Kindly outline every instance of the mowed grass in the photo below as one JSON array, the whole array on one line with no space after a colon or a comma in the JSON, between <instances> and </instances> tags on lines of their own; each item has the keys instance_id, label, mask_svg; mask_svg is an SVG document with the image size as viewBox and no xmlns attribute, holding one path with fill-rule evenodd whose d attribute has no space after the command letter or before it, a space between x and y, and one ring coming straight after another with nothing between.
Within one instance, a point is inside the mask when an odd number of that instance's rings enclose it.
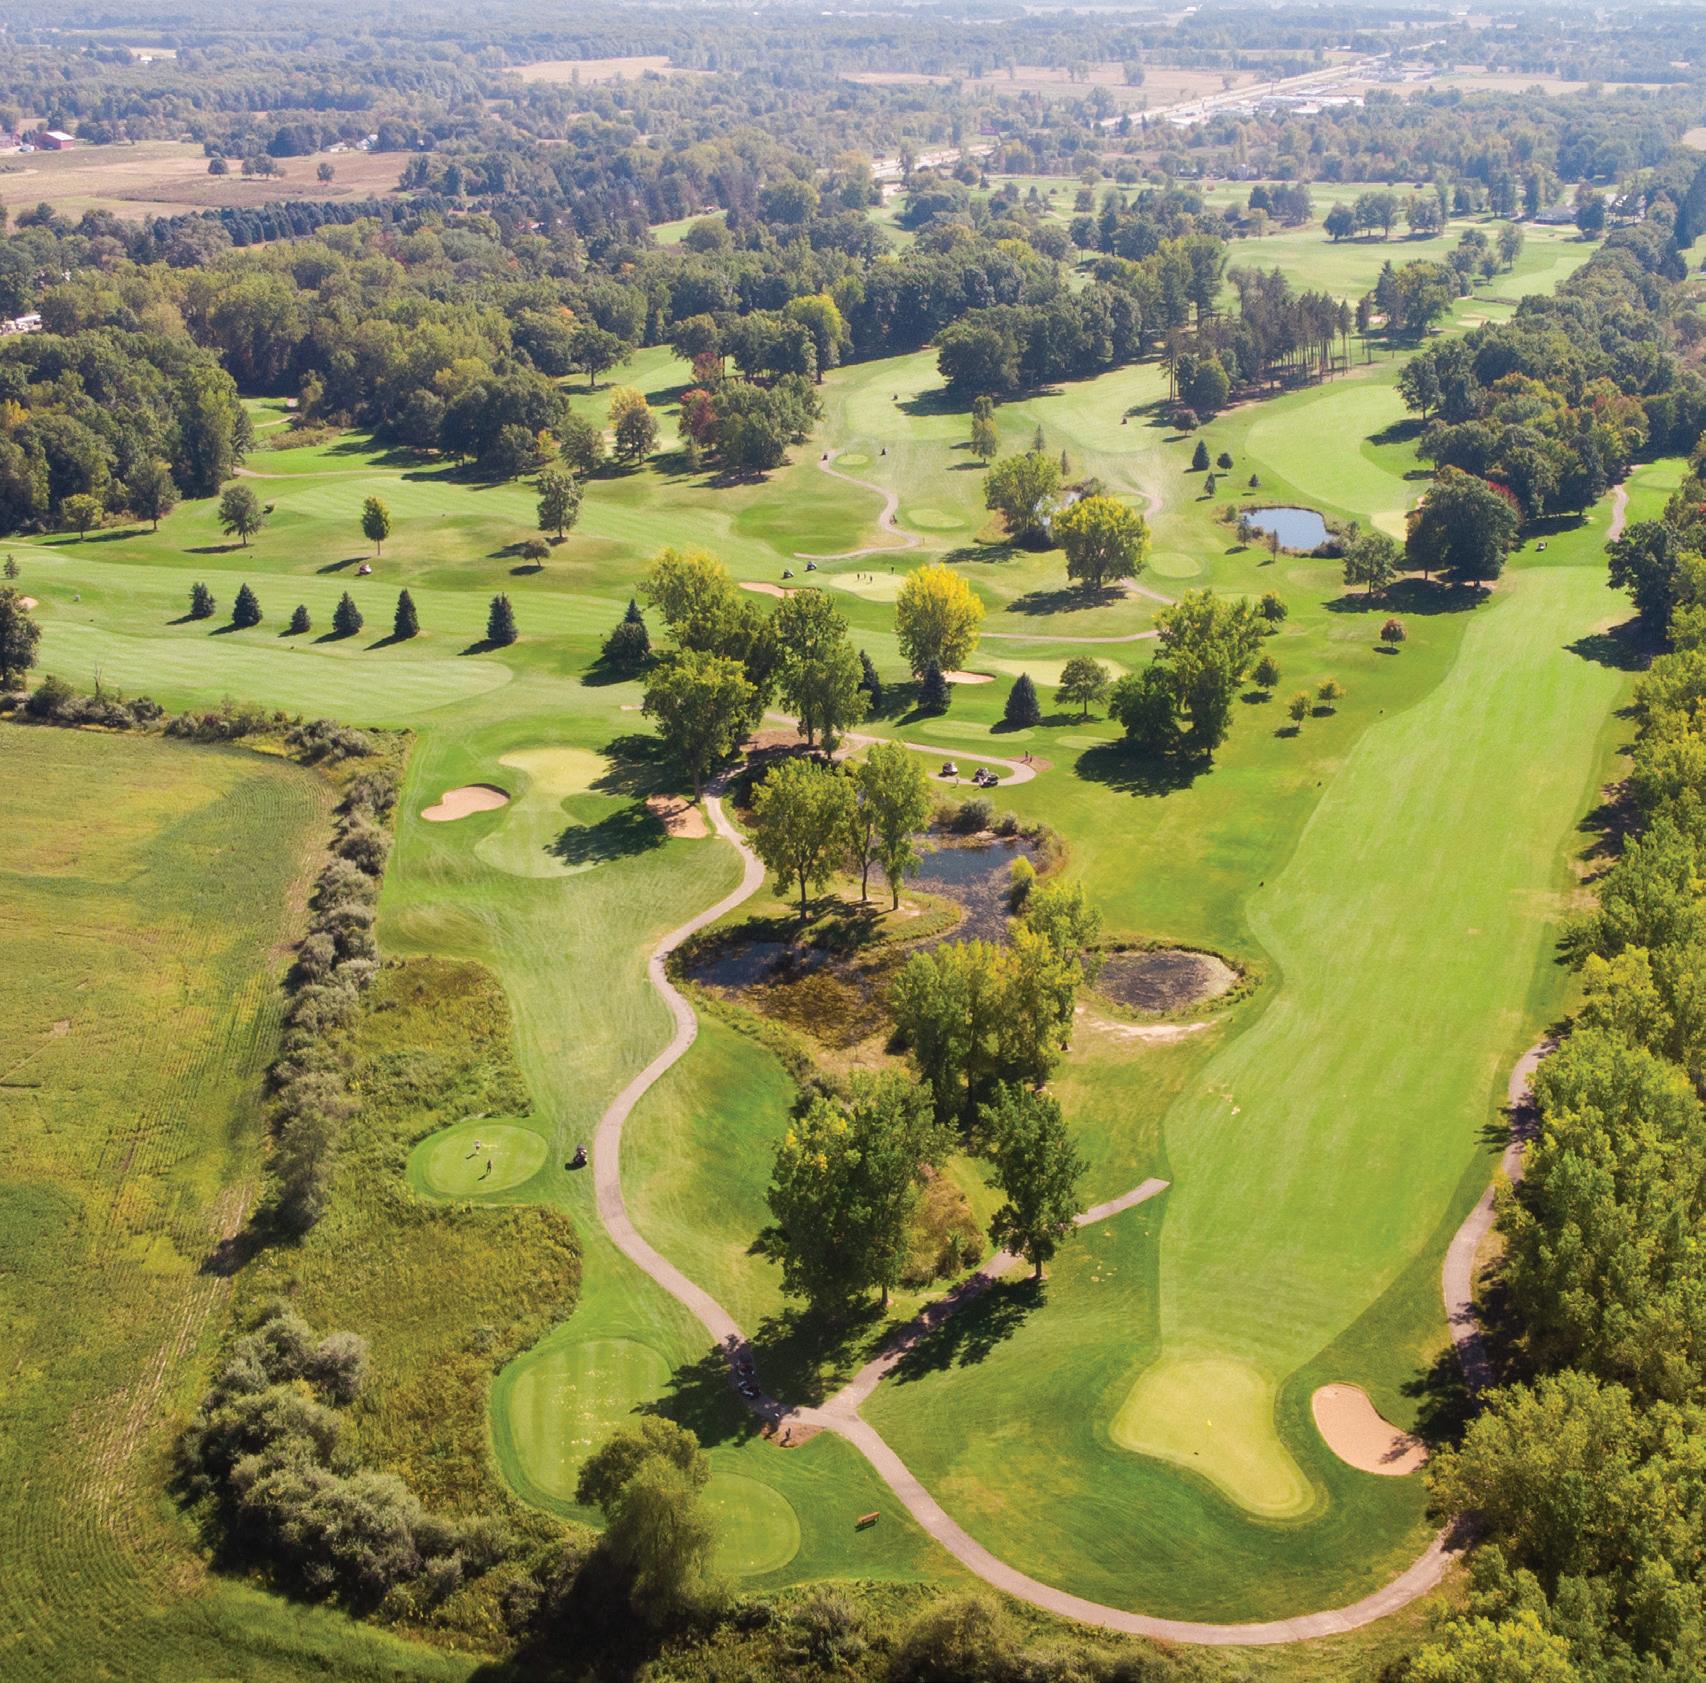
<instances>
[{"instance_id":1,"label":"mowed grass","mask_svg":"<svg viewBox=\"0 0 1706 1683\"><path fill-rule=\"evenodd\" d=\"M227 1315L230 1282L203 1266L220 1241L240 1227L256 1187L259 1162L258 1082L276 1032L278 944L294 926L330 798L323 783L292 765L243 752L8 725L0 728L0 770L7 792L5 857L0 860L0 917L9 959L0 975L0 1127L7 1145L0 1180L0 1523L8 1540L0 1588L0 1672L21 1678L241 1676L287 1683L307 1675L449 1679L468 1675L469 1662L419 1649L333 1614L288 1605L207 1573L161 1491L173 1430L193 1404Z\"/></svg>"}]
</instances>

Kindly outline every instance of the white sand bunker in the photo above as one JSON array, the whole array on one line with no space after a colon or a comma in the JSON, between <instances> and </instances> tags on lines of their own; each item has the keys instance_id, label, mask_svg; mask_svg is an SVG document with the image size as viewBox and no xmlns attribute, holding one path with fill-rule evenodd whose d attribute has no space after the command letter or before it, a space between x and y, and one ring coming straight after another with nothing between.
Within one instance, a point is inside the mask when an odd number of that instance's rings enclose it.
<instances>
[{"instance_id":1,"label":"white sand bunker","mask_svg":"<svg viewBox=\"0 0 1706 1683\"><path fill-rule=\"evenodd\" d=\"M654 795L647 798L645 804L648 810L663 823L668 834L672 837L696 839L706 837L709 832L702 809L678 796Z\"/></svg>"},{"instance_id":2,"label":"white sand bunker","mask_svg":"<svg viewBox=\"0 0 1706 1683\"><path fill-rule=\"evenodd\" d=\"M775 584L759 581L742 581L740 587L745 590L778 598L787 598L796 592L791 589L787 589Z\"/></svg>"},{"instance_id":3,"label":"white sand bunker","mask_svg":"<svg viewBox=\"0 0 1706 1683\"><path fill-rule=\"evenodd\" d=\"M951 670L942 675L948 683L974 685L994 682L993 675L957 670Z\"/></svg>"},{"instance_id":4,"label":"white sand bunker","mask_svg":"<svg viewBox=\"0 0 1706 1683\"><path fill-rule=\"evenodd\" d=\"M1410 1434L1392 1425L1379 1414L1368 1395L1359 1387L1345 1383L1331 1383L1314 1391L1311 1410L1317 1427L1326 1444L1342 1461L1364 1472L1386 1476L1405 1476L1419 1469L1427 1459L1426 1447Z\"/></svg>"},{"instance_id":5,"label":"white sand bunker","mask_svg":"<svg viewBox=\"0 0 1706 1683\"><path fill-rule=\"evenodd\" d=\"M20 606L27 611L34 610L39 604L37 599L31 596L25 595L19 598Z\"/></svg>"},{"instance_id":6,"label":"white sand bunker","mask_svg":"<svg viewBox=\"0 0 1706 1683\"><path fill-rule=\"evenodd\" d=\"M428 821L437 822L455 821L478 812L497 810L508 804L511 798L506 791L494 785L481 783L464 786L446 791L435 804L422 810L421 816Z\"/></svg>"}]
</instances>

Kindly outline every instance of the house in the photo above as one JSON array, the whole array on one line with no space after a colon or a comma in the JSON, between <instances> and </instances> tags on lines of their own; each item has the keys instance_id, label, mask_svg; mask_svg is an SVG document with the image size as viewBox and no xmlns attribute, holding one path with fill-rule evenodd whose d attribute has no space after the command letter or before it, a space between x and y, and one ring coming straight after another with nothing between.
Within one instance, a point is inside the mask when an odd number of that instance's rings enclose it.
<instances>
[{"instance_id":1,"label":"house","mask_svg":"<svg viewBox=\"0 0 1706 1683\"><path fill-rule=\"evenodd\" d=\"M63 131L53 130L37 131L33 138L38 149L46 151L59 151L72 149L76 143L75 137Z\"/></svg>"},{"instance_id":2,"label":"house","mask_svg":"<svg viewBox=\"0 0 1706 1683\"><path fill-rule=\"evenodd\" d=\"M42 320L40 314L33 312L16 318L0 321L0 335L35 332L42 330Z\"/></svg>"}]
</instances>

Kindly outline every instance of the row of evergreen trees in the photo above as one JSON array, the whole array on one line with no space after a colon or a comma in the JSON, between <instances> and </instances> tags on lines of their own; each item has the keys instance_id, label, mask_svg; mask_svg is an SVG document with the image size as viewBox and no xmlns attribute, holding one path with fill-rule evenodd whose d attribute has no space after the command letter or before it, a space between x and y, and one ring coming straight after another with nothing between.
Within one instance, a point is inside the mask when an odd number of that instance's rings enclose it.
<instances>
[{"instance_id":1,"label":"row of evergreen trees","mask_svg":"<svg viewBox=\"0 0 1706 1683\"><path fill-rule=\"evenodd\" d=\"M507 646L516 642L518 631L512 604L506 594L498 594L490 602L485 643L491 647ZM362 632L366 619L348 591L341 594L332 614L332 634L344 639ZM418 635L420 628L417 608L407 587L399 591L393 622L391 641L406 641ZM233 603L230 624L237 629L251 628L261 623L263 614L258 598L246 581L239 589ZM189 620L212 619L218 611L215 599L207 584L197 581L190 590ZM286 635L301 635L313 630L312 619L304 603L296 605L287 624Z\"/></svg>"}]
</instances>

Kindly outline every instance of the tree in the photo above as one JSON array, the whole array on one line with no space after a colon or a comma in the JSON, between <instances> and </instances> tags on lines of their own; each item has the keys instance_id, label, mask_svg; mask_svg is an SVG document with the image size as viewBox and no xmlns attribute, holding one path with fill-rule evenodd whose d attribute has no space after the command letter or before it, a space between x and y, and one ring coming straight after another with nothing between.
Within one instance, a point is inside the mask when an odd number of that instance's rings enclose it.
<instances>
[{"instance_id":1,"label":"tree","mask_svg":"<svg viewBox=\"0 0 1706 1683\"><path fill-rule=\"evenodd\" d=\"M595 389L598 376L628 355L630 344L615 333L608 332L591 322L576 324L571 337L572 365L587 372L589 391Z\"/></svg>"},{"instance_id":2,"label":"tree","mask_svg":"<svg viewBox=\"0 0 1706 1683\"><path fill-rule=\"evenodd\" d=\"M1530 1607L1517 1609L1498 1619L1481 1616L1456 1619L1448 1624L1439 1640L1426 1644L1414 1656L1404 1674L1409 1683L1586 1683L1572 1660L1570 1642L1562 1635L1545 1629L1538 1611Z\"/></svg>"},{"instance_id":3,"label":"tree","mask_svg":"<svg viewBox=\"0 0 1706 1683\"><path fill-rule=\"evenodd\" d=\"M417 611L407 587L399 591L394 617L393 638L398 641L411 639L419 634L419 624Z\"/></svg>"},{"instance_id":4,"label":"tree","mask_svg":"<svg viewBox=\"0 0 1706 1683\"><path fill-rule=\"evenodd\" d=\"M1300 725L1308 715L1311 709L1311 697L1307 691L1297 691L1287 703L1287 713L1295 724Z\"/></svg>"},{"instance_id":5,"label":"tree","mask_svg":"<svg viewBox=\"0 0 1706 1683\"><path fill-rule=\"evenodd\" d=\"M605 640L602 649L602 657L608 664L621 670L635 671L650 658L651 649L649 632L636 600L632 598L623 617Z\"/></svg>"},{"instance_id":6,"label":"tree","mask_svg":"<svg viewBox=\"0 0 1706 1683\"><path fill-rule=\"evenodd\" d=\"M198 582L191 586L188 617L193 620L205 619L213 616L216 610L216 602L209 588L204 583Z\"/></svg>"},{"instance_id":7,"label":"tree","mask_svg":"<svg viewBox=\"0 0 1706 1683\"><path fill-rule=\"evenodd\" d=\"M761 1237L761 1247L783 1266L782 1291L836 1312L861 1294L876 1288L885 1307L908 1259L913 1224L928 1169L945 1155L951 1142L933 1114L928 1092L901 1075L855 1078L850 1101L821 1095L788 1129L777 1149L767 1200L774 1221Z\"/></svg>"},{"instance_id":8,"label":"tree","mask_svg":"<svg viewBox=\"0 0 1706 1683\"><path fill-rule=\"evenodd\" d=\"M80 543L88 530L100 523L103 506L98 498L88 493L77 493L65 497L60 504L61 523L67 528L76 531Z\"/></svg>"},{"instance_id":9,"label":"tree","mask_svg":"<svg viewBox=\"0 0 1706 1683\"><path fill-rule=\"evenodd\" d=\"M867 698L867 713L880 710L883 706L884 688L874 665L866 651L861 649L859 653L861 672L859 686Z\"/></svg>"},{"instance_id":10,"label":"tree","mask_svg":"<svg viewBox=\"0 0 1706 1683\"><path fill-rule=\"evenodd\" d=\"M328 184L332 182L335 176L335 166L329 161L322 161L317 165L316 174L317 180L322 184Z\"/></svg>"},{"instance_id":11,"label":"tree","mask_svg":"<svg viewBox=\"0 0 1706 1683\"><path fill-rule=\"evenodd\" d=\"M1065 550L1068 576L1092 594L1117 581L1138 576L1149 551L1149 531L1144 517L1116 498L1099 494L1082 497L1053 520L1054 534Z\"/></svg>"},{"instance_id":12,"label":"tree","mask_svg":"<svg viewBox=\"0 0 1706 1683\"><path fill-rule=\"evenodd\" d=\"M1345 694L1344 688L1336 678L1328 677L1319 684L1316 693L1318 702L1324 711L1331 712Z\"/></svg>"},{"instance_id":13,"label":"tree","mask_svg":"<svg viewBox=\"0 0 1706 1683\"><path fill-rule=\"evenodd\" d=\"M1090 706L1102 702L1108 694L1109 680L1106 671L1095 658L1081 655L1071 658L1062 670L1060 681L1056 687L1056 699L1070 705L1075 703L1081 706L1081 717L1087 718Z\"/></svg>"},{"instance_id":14,"label":"tree","mask_svg":"<svg viewBox=\"0 0 1706 1683\"><path fill-rule=\"evenodd\" d=\"M915 840L931 813L931 792L920 756L900 743L882 742L873 745L855 769L853 803L849 821L852 854L861 871L861 899L868 898L868 871L872 861L880 865L891 892L891 909L897 909L904 877L916 871L921 859Z\"/></svg>"},{"instance_id":15,"label":"tree","mask_svg":"<svg viewBox=\"0 0 1706 1683\"><path fill-rule=\"evenodd\" d=\"M1281 677L1281 670L1277 662L1269 655L1264 655L1257 663L1252 674L1254 682L1262 691L1270 693L1277 687Z\"/></svg>"},{"instance_id":16,"label":"tree","mask_svg":"<svg viewBox=\"0 0 1706 1683\"><path fill-rule=\"evenodd\" d=\"M333 613L332 624L334 634L342 639L360 633L364 625L364 617L351 595L347 591L342 593Z\"/></svg>"},{"instance_id":17,"label":"tree","mask_svg":"<svg viewBox=\"0 0 1706 1683\"><path fill-rule=\"evenodd\" d=\"M9 587L0 587L0 691L8 691L35 665L40 637L40 627L25 604L21 593Z\"/></svg>"},{"instance_id":18,"label":"tree","mask_svg":"<svg viewBox=\"0 0 1706 1683\"><path fill-rule=\"evenodd\" d=\"M745 734L755 699L755 690L737 659L684 647L654 668L643 697L643 713L656 721L659 736L691 777L695 802L700 798L703 782L713 766L735 748Z\"/></svg>"},{"instance_id":19,"label":"tree","mask_svg":"<svg viewBox=\"0 0 1706 1683\"><path fill-rule=\"evenodd\" d=\"M231 623L236 628L251 628L261 622L262 612L257 598L248 584L244 583L239 587L232 610Z\"/></svg>"},{"instance_id":20,"label":"tree","mask_svg":"<svg viewBox=\"0 0 1706 1683\"><path fill-rule=\"evenodd\" d=\"M536 569L541 569L550 556L550 547L543 538L531 537L521 542L520 555Z\"/></svg>"},{"instance_id":21,"label":"tree","mask_svg":"<svg viewBox=\"0 0 1706 1683\"><path fill-rule=\"evenodd\" d=\"M538 475L537 484L539 492L537 515L539 530L554 533L560 542L577 521L583 494L579 481L572 475L555 470L545 470Z\"/></svg>"},{"instance_id":22,"label":"tree","mask_svg":"<svg viewBox=\"0 0 1706 1683\"><path fill-rule=\"evenodd\" d=\"M984 607L965 579L943 563L932 563L910 573L897 595L895 623L901 649L915 675L925 674L932 665L942 671L960 670L975 650Z\"/></svg>"},{"instance_id":23,"label":"tree","mask_svg":"<svg viewBox=\"0 0 1706 1683\"><path fill-rule=\"evenodd\" d=\"M311 618L305 604L297 604L287 624L287 635L302 635L311 630Z\"/></svg>"},{"instance_id":24,"label":"tree","mask_svg":"<svg viewBox=\"0 0 1706 1683\"><path fill-rule=\"evenodd\" d=\"M1406 631L1402 622L1393 616L1387 619L1381 627L1380 636L1382 642L1392 646L1402 643L1406 637Z\"/></svg>"},{"instance_id":25,"label":"tree","mask_svg":"<svg viewBox=\"0 0 1706 1683\"><path fill-rule=\"evenodd\" d=\"M1205 440L1199 437L1192 455L1190 467L1190 471L1206 472L1210 465L1210 454Z\"/></svg>"},{"instance_id":26,"label":"tree","mask_svg":"<svg viewBox=\"0 0 1706 1683\"><path fill-rule=\"evenodd\" d=\"M1350 208L1340 203L1335 203L1329 210L1323 220L1323 229L1334 243L1348 237L1356 231L1357 225L1356 220Z\"/></svg>"},{"instance_id":27,"label":"tree","mask_svg":"<svg viewBox=\"0 0 1706 1683\"><path fill-rule=\"evenodd\" d=\"M168 464L156 459L148 458L139 463L132 471L128 486L130 508L139 516L150 520L153 529L157 530L160 522L177 504L179 493Z\"/></svg>"},{"instance_id":28,"label":"tree","mask_svg":"<svg viewBox=\"0 0 1706 1683\"><path fill-rule=\"evenodd\" d=\"M852 781L835 769L813 760L791 758L774 768L753 795L754 846L759 856L777 875L780 890L798 887L801 924L809 917L809 890L825 886L832 879L843 851L853 808Z\"/></svg>"},{"instance_id":29,"label":"tree","mask_svg":"<svg viewBox=\"0 0 1706 1683\"><path fill-rule=\"evenodd\" d=\"M1001 514L1010 535L1017 541L1033 541L1046 538L1062 483L1058 460L1039 450L998 459L988 470L984 487L986 507Z\"/></svg>"},{"instance_id":30,"label":"tree","mask_svg":"<svg viewBox=\"0 0 1706 1683\"><path fill-rule=\"evenodd\" d=\"M970 444L972 454L982 463L986 465L995 458L999 451L999 436L993 413L993 404L987 396L981 396L974 401L971 423Z\"/></svg>"},{"instance_id":31,"label":"tree","mask_svg":"<svg viewBox=\"0 0 1706 1683\"><path fill-rule=\"evenodd\" d=\"M1402 552L1395 540L1379 529L1370 529L1359 533L1348 547L1344 557L1343 574L1346 585L1364 584L1371 595L1377 590L1384 591L1396 577Z\"/></svg>"},{"instance_id":32,"label":"tree","mask_svg":"<svg viewBox=\"0 0 1706 1683\"><path fill-rule=\"evenodd\" d=\"M243 546L247 547L249 540L264 526L265 516L258 499L251 489L243 485L232 485L223 492L218 505L217 516L222 531L228 536L238 536Z\"/></svg>"},{"instance_id":33,"label":"tree","mask_svg":"<svg viewBox=\"0 0 1706 1683\"><path fill-rule=\"evenodd\" d=\"M821 590L803 589L784 600L774 615L773 633L781 652L780 693L785 703L795 710L808 745L821 733L824 748L833 749L844 730L864 717L866 706L859 661L848 638L847 623L839 608Z\"/></svg>"},{"instance_id":34,"label":"tree","mask_svg":"<svg viewBox=\"0 0 1706 1683\"><path fill-rule=\"evenodd\" d=\"M571 412L558 421L557 432L559 459L576 475L583 478L595 472L605 455L606 445L603 430L586 417Z\"/></svg>"},{"instance_id":35,"label":"tree","mask_svg":"<svg viewBox=\"0 0 1706 1683\"><path fill-rule=\"evenodd\" d=\"M517 640L518 632L513 607L507 594L500 593L492 598L489 609L485 641L489 647L504 647L513 644Z\"/></svg>"},{"instance_id":36,"label":"tree","mask_svg":"<svg viewBox=\"0 0 1706 1683\"><path fill-rule=\"evenodd\" d=\"M996 1184L1006 1200L991 1218L991 1240L1032 1263L1036 1280L1042 1279L1044 1266L1075 1228L1075 1217L1084 1209L1078 1190L1087 1166L1075 1149L1056 1101L1045 1094L1004 1085L981 1115Z\"/></svg>"},{"instance_id":37,"label":"tree","mask_svg":"<svg viewBox=\"0 0 1706 1683\"><path fill-rule=\"evenodd\" d=\"M1448 466L1440 469L1420 506L1410 514L1405 548L1409 563L1425 572L1447 572L1480 583L1499 576L1507 554L1518 538L1519 518L1512 498L1476 476Z\"/></svg>"},{"instance_id":38,"label":"tree","mask_svg":"<svg viewBox=\"0 0 1706 1683\"><path fill-rule=\"evenodd\" d=\"M629 1577L631 1606L646 1620L659 1625L699 1600L715 1540L712 1525L702 1506L702 1494L710 1475L709 1463L692 1432L662 1417L647 1417L614 1433L583 1466L577 1484L577 1501L600 1508L607 1522L601 1545Z\"/></svg>"},{"instance_id":39,"label":"tree","mask_svg":"<svg viewBox=\"0 0 1706 1683\"><path fill-rule=\"evenodd\" d=\"M927 667L920 681L918 696L918 706L925 712L945 712L950 702L950 691L941 667L932 661Z\"/></svg>"},{"instance_id":40,"label":"tree","mask_svg":"<svg viewBox=\"0 0 1706 1683\"><path fill-rule=\"evenodd\" d=\"M361 529L365 537L374 544L376 555L382 554L383 543L391 531L391 516L385 503L376 496L369 496L364 500L361 517Z\"/></svg>"},{"instance_id":41,"label":"tree","mask_svg":"<svg viewBox=\"0 0 1706 1683\"><path fill-rule=\"evenodd\" d=\"M7 580L16 580L20 575L19 566L14 556L8 554L4 560L3 575Z\"/></svg>"},{"instance_id":42,"label":"tree","mask_svg":"<svg viewBox=\"0 0 1706 1683\"><path fill-rule=\"evenodd\" d=\"M642 393L631 387L620 387L612 394L609 411L609 418L615 441L615 456L618 461L631 465L642 461L656 446L658 435L657 422Z\"/></svg>"},{"instance_id":43,"label":"tree","mask_svg":"<svg viewBox=\"0 0 1706 1683\"><path fill-rule=\"evenodd\" d=\"M1004 707L1003 720L1009 726L1020 728L1031 727L1041 722L1041 709L1035 685L1029 674L1021 673L1009 691Z\"/></svg>"}]
</instances>

